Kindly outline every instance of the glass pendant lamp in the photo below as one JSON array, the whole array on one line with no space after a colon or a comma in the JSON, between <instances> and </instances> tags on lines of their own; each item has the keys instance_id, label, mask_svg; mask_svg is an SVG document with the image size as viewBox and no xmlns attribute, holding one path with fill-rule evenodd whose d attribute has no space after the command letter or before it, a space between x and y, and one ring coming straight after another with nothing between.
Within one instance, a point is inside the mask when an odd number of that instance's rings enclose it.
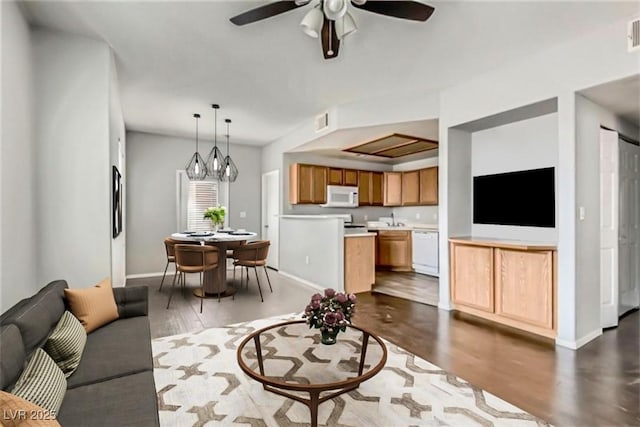
<instances>
[{"instance_id":1,"label":"glass pendant lamp","mask_svg":"<svg viewBox=\"0 0 640 427\"><path fill-rule=\"evenodd\" d=\"M230 156L229 143L229 125L232 121L229 119L224 119L227 126L226 140L227 144L227 155L224 160L223 166L221 172L220 170L219 179L222 181L235 182L237 178L239 173L238 169L233 161Z\"/></svg>"},{"instance_id":2,"label":"glass pendant lamp","mask_svg":"<svg viewBox=\"0 0 640 427\"><path fill-rule=\"evenodd\" d=\"M206 178L208 170L206 164L204 160L198 151L198 121L201 115L196 113L192 116L196 119L196 150L195 152L185 167L186 174L190 180L203 180Z\"/></svg>"},{"instance_id":3,"label":"glass pendant lamp","mask_svg":"<svg viewBox=\"0 0 640 427\"><path fill-rule=\"evenodd\" d=\"M216 178L219 177L223 167L225 157L222 152L217 146L217 112L220 107L218 104L212 104L212 108L214 109L214 146L208 155L206 162L207 167L209 176Z\"/></svg>"}]
</instances>

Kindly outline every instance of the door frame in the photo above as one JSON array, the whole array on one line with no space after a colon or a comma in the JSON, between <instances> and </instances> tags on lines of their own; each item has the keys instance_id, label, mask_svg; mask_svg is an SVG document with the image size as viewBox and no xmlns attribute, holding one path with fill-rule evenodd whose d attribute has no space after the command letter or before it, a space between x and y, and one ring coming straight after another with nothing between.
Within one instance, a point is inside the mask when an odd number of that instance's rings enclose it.
<instances>
[{"instance_id":1,"label":"door frame","mask_svg":"<svg viewBox=\"0 0 640 427\"><path fill-rule=\"evenodd\" d=\"M267 185L268 179L274 176L277 181L277 192L278 214L280 213L281 201L281 189L280 170L276 169L271 171L263 173L261 179L261 224L260 235L263 240L265 237L265 226L267 222L267 203L268 187ZM279 269L279 226L277 236L272 236L272 241L276 239L276 244L271 246L276 246L277 251L273 252L273 256L276 264L268 267L275 269Z\"/></svg>"}]
</instances>

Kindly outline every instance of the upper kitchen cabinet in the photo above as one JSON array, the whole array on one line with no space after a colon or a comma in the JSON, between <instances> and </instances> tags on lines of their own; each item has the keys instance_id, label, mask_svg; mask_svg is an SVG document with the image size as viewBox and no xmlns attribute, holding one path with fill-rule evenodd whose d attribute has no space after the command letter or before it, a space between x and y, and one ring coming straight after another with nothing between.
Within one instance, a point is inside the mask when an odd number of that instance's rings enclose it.
<instances>
[{"instance_id":1,"label":"upper kitchen cabinet","mask_svg":"<svg viewBox=\"0 0 640 427\"><path fill-rule=\"evenodd\" d=\"M343 173L343 169L341 168L335 168L329 167L328 170L328 185L347 185L344 182Z\"/></svg>"},{"instance_id":2,"label":"upper kitchen cabinet","mask_svg":"<svg viewBox=\"0 0 640 427\"><path fill-rule=\"evenodd\" d=\"M403 172L384 172L384 198L383 202L384 206L402 206L402 194Z\"/></svg>"},{"instance_id":3,"label":"upper kitchen cabinet","mask_svg":"<svg viewBox=\"0 0 640 427\"><path fill-rule=\"evenodd\" d=\"M438 167L433 167L419 170L419 205L438 205Z\"/></svg>"},{"instance_id":4,"label":"upper kitchen cabinet","mask_svg":"<svg viewBox=\"0 0 640 427\"><path fill-rule=\"evenodd\" d=\"M402 172L402 205L405 206L417 205L420 204L420 171L416 170L414 171Z\"/></svg>"},{"instance_id":5,"label":"upper kitchen cabinet","mask_svg":"<svg viewBox=\"0 0 640 427\"><path fill-rule=\"evenodd\" d=\"M383 174L382 172L377 172L360 170L356 172L358 176L359 200L359 206L382 206L383 204L384 185Z\"/></svg>"},{"instance_id":6,"label":"upper kitchen cabinet","mask_svg":"<svg viewBox=\"0 0 640 427\"><path fill-rule=\"evenodd\" d=\"M357 170L328 167L328 185L353 186L358 186L359 179Z\"/></svg>"},{"instance_id":7,"label":"upper kitchen cabinet","mask_svg":"<svg viewBox=\"0 0 640 427\"><path fill-rule=\"evenodd\" d=\"M295 163L290 165L289 182L289 203L294 204L319 204L326 203L326 188L328 180L327 177L328 174L327 167L321 166Z\"/></svg>"},{"instance_id":8,"label":"upper kitchen cabinet","mask_svg":"<svg viewBox=\"0 0 640 427\"><path fill-rule=\"evenodd\" d=\"M349 169L344 169L343 172L343 185L348 186L358 186L359 179L358 178L358 172L357 170Z\"/></svg>"}]
</instances>

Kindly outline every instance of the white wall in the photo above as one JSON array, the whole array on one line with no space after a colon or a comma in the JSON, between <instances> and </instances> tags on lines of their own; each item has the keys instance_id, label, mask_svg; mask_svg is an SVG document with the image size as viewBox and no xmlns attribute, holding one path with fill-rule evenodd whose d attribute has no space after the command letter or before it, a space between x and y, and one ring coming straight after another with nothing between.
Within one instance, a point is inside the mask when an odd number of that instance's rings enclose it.
<instances>
[{"instance_id":1,"label":"white wall","mask_svg":"<svg viewBox=\"0 0 640 427\"><path fill-rule=\"evenodd\" d=\"M557 112L538 117L480 131L472 133L471 141L472 171L472 177L516 171L551 167L558 168L558 133ZM548 242L557 243L557 228L525 227L479 224L474 223L471 230L472 235L484 237ZM557 179L555 193L558 194Z\"/></svg>"},{"instance_id":2,"label":"white wall","mask_svg":"<svg viewBox=\"0 0 640 427\"><path fill-rule=\"evenodd\" d=\"M548 99L558 98L558 225L558 334L557 343L570 347L582 345L597 334L597 329L577 334L590 328L588 324L582 325L583 319L576 317L576 306L580 303L582 290L576 280L576 234L583 231L576 228L576 179L575 92L582 89L637 74L640 61L640 52L628 53L626 49L627 20L622 20L571 41L558 45L553 48L528 57L523 61L509 64L443 91L440 96L440 201L453 197L459 189L448 182L449 154L453 148L449 144L450 128L454 126ZM450 235L450 222L455 221L453 207L440 203L440 234L442 240ZM449 259L446 241L441 240L441 262L448 265ZM448 274L440 276L441 296L449 291Z\"/></svg>"},{"instance_id":3,"label":"white wall","mask_svg":"<svg viewBox=\"0 0 640 427\"><path fill-rule=\"evenodd\" d=\"M116 68L115 65L115 59L111 53L110 58L109 113L109 134L110 164L116 166L122 176L121 181L121 191L126 191L126 184L127 178L125 173L126 165L126 138L124 122L119 93L119 88ZM120 287L125 285L126 277L126 227L123 226L122 232L115 238L111 238L111 279L113 287ZM124 196L122 210L123 223L126 223L126 196ZM111 215L111 228L113 228L113 218ZM111 206L113 206L113 200L110 200Z\"/></svg>"},{"instance_id":4,"label":"white wall","mask_svg":"<svg viewBox=\"0 0 640 427\"><path fill-rule=\"evenodd\" d=\"M176 231L176 170L183 170L195 148L194 139L189 139L137 132L128 132L126 148L126 175L127 179L126 198L127 213L125 227L127 231L126 240L126 275L138 275L163 273L166 262L166 258L163 239ZM220 183L220 193L219 197L221 204L228 204L229 227L242 228L256 232L260 231L260 200L261 194L260 149L248 146L231 144L231 156L240 171L235 183ZM205 159L213 143L200 143L199 151ZM240 212L246 212L246 218L240 218ZM226 146L223 151L226 155Z\"/></svg>"},{"instance_id":5,"label":"white wall","mask_svg":"<svg viewBox=\"0 0 640 427\"><path fill-rule=\"evenodd\" d=\"M84 287L92 285L111 274L111 206L110 202L111 176L109 153L109 47L103 42L46 30L37 30L32 33L34 54L34 93L38 95L32 122L35 129L36 168L38 251L38 284L61 278L66 279L71 287Z\"/></svg>"},{"instance_id":6,"label":"white wall","mask_svg":"<svg viewBox=\"0 0 640 427\"><path fill-rule=\"evenodd\" d=\"M291 275L317 287L324 288L331 288L344 292L344 235L343 220L335 218L322 219L310 218L291 218L281 217L280 222L280 235L282 236L280 248L280 272Z\"/></svg>"},{"instance_id":7,"label":"white wall","mask_svg":"<svg viewBox=\"0 0 640 427\"><path fill-rule=\"evenodd\" d=\"M577 161L576 180L576 204L585 208L585 219L576 223L576 280L580 285L577 291L577 336L584 336L592 331L600 328L600 313L601 307L600 284L600 208L600 179L599 175L600 151L600 125L619 131L629 137L640 140L640 130L635 126L620 119L610 112L586 98L577 94L576 99L576 157Z\"/></svg>"},{"instance_id":8,"label":"white wall","mask_svg":"<svg viewBox=\"0 0 640 427\"><path fill-rule=\"evenodd\" d=\"M0 159L0 312L5 310L21 299L31 295L44 284L38 281L35 266L37 257L36 234L36 224L33 131L32 77L33 71L31 42L29 28L15 1L0 2L1 24L1 80L2 100L0 124L1 134Z\"/></svg>"}]
</instances>

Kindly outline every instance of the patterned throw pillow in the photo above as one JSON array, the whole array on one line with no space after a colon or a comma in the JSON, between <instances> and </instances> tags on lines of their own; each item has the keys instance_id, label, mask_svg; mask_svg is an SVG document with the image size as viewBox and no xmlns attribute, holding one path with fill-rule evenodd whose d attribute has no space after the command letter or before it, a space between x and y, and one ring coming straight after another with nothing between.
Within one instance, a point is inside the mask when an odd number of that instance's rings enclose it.
<instances>
[{"instance_id":1,"label":"patterned throw pillow","mask_svg":"<svg viewBox=\"0 0 640 427\"><path fill-rule=\"evenodd\" d=\"M51 358L42 349L38 348L35 352L10 393L22 398L48 411L53 414L57 414L63 400L66 391L67 383L64 374Z\"/></svg>"},{"instance_id":2,"label":"patterned throw pillow","mask_svg":"<svg viewBox=\"0 0 640 427\"><path fill-rule=\"evenodd\" d=\"M43 348L63 372L67 378L77 369L86 343L87 337L86 331L80 322L68 310L63 315L52 333L46 342Z\"/></svg>"},{"instance_id":3,"label":"patterned throw pillow","mask_svg":"<svg viewBox=\"0 0 640 427\"><path fill-rule=\"evenodd\" d=\"M5 427L60 427L60 425L56 420L56 414L42 408L17 396L11 394L0 390L0 407L2 410L0 417L1 425Z\"/></svg>"},{"instance_id":4,"label":"patterned throw pillow","mask_svg":"<svg viewBox=\"0 0 640 427\"><path fill-rule=\"evenodd\" d=\"M87 333L89 333L98 328L115 320L119 317L118 311L111 285L110 279L106 278L94 287L79 289L65 289L64 291L70 310L73 314L83 325Z\"/></svg>"}]
</instances>

